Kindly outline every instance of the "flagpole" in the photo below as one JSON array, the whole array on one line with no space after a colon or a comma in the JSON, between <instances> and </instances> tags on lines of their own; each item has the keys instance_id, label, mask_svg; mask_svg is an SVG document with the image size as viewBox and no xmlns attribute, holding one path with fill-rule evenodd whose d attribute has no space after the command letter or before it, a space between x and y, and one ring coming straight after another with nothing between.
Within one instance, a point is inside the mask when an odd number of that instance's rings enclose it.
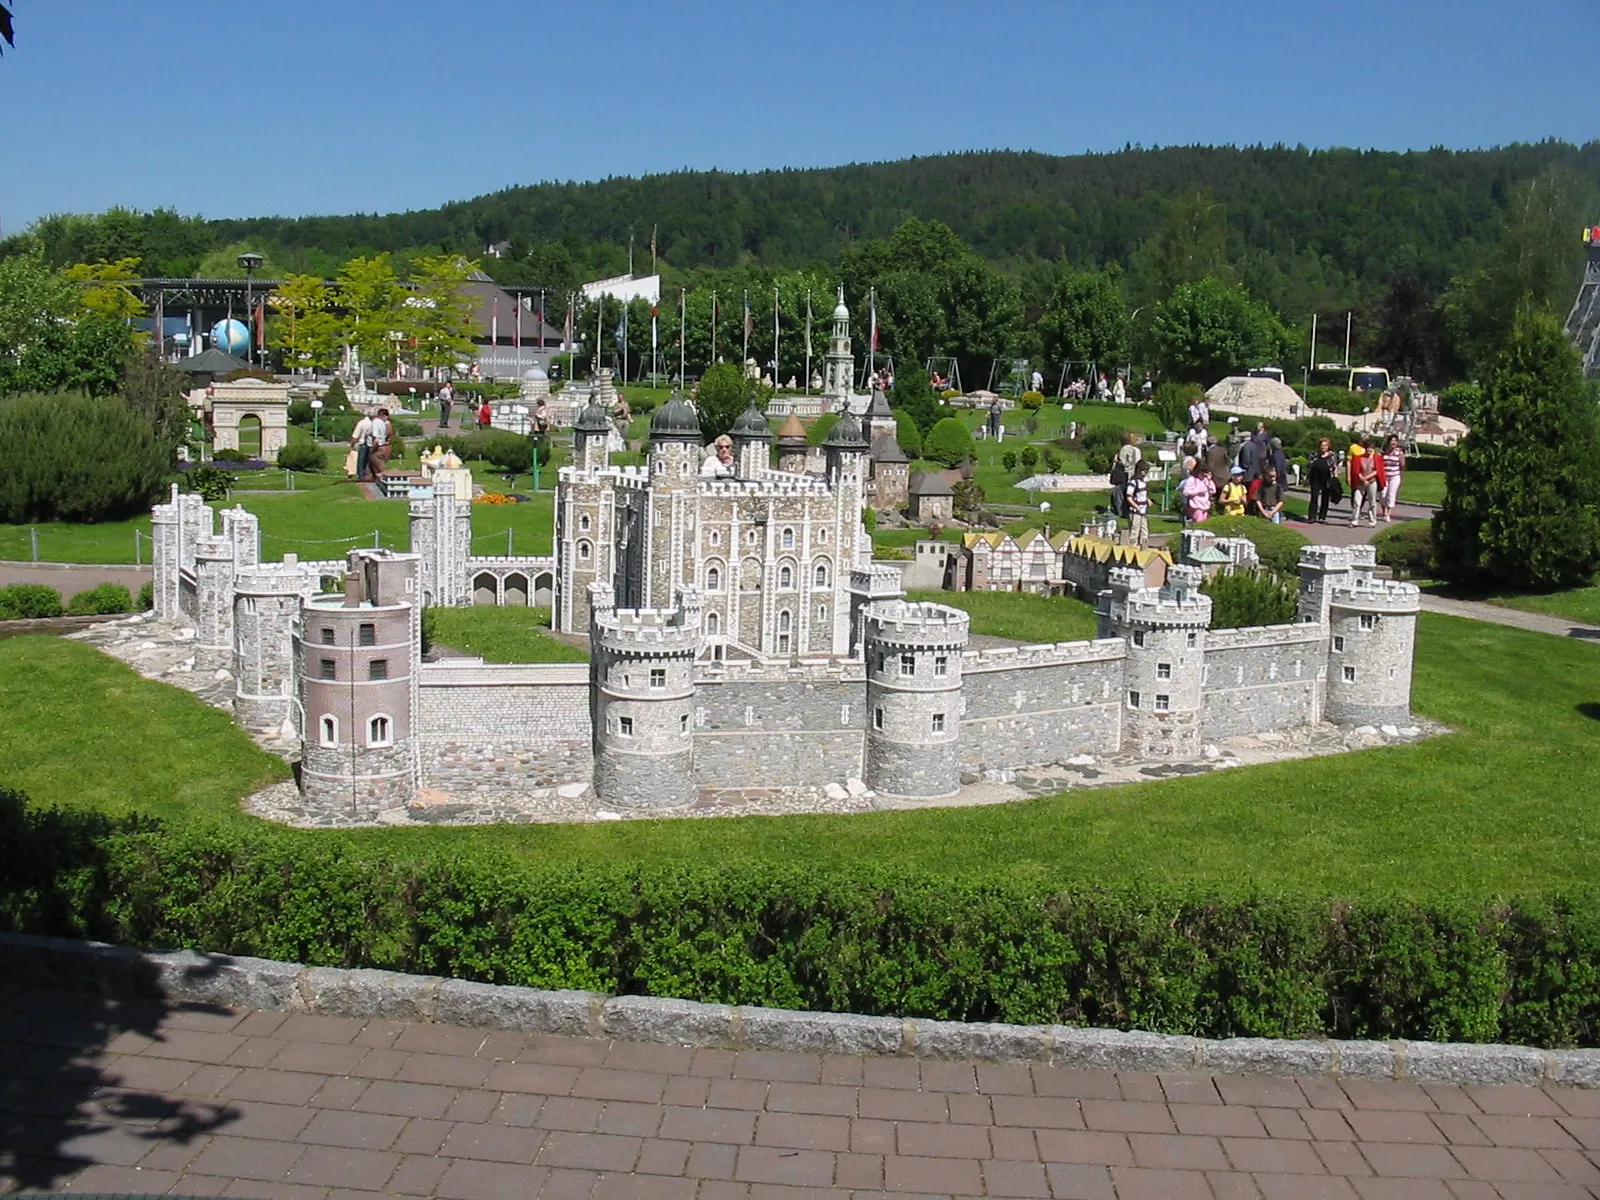
<instances>
[{"instance_id":1,"label":"flagpole","mask_svg":"<svg viewBox=\"0 0 1600 1200\"><path fill-rule=\"evenodd\" d=\"M810 376L812 372L812 307L811 294L808 289L806 296L806 326L805 349L805 395L810 396Z\"/></svg>"},{"instance_id":2,"label":"flagpole","mask_svg":"<svg viewBox=\"0 0 1600 1200\"><path fill-rule=\"evenodd\" d=\"M686 288L680 287L680 371L678 384L680 389L686 387Z\"/></svg>"},{"instance_id":3,"label":"flagpole","mask_svg":"<svg viewBox=\"0 0 1600 1200\"><path fill-rule=\"evenodd\" d=\"M598 378L598 372L600 368L603 342L603 295L597 298L597 333L595 349L594 370L595 377Z\"/></svg>"},{"instance_id":4,"label":"flagpole","mask_svg":"<svg viewBox=\"0 0 1600 1200\"><path fill-rule=\"evenodd\" d=\"M710 351L707 369L717 361L715 356L718 297L718 293L714 288L711 315L710 342Z\"/></svg>"},{"instance_id":5,"label":"flagpole","mask_svg":"<svg viewBox=\"0 0 1600 1200\"><path fill-rule=\"evenodd\" d=\"M779 385L779 351L780 329L779 304L779 289L775 282L774 289L774 343L773 366L773 377L774 391Z\"/></svg>"},{"instance_id":6,"label":"flagpole","mask_svg":"<svg viewBox=\"0 0 1600 1200\"><path fill-rule=\"evenodd\" d=\"M523 304L521 295L513 295L513 299L516 306L515 319L515 336L517 345L516 362L519 377L522 369L522 312Z\"/></svg>"},{"instance_id":7,"label":"flagpole","mask_svg":"<svg viewBox=\"0 0 1600 1200\"><path fill-rule=\"evenodd\" d=\"M741 370L745 369L744 365L749 359L750 315L748 289L744 289L744 298L743 344Z\"/></svg>"}]
</instances>

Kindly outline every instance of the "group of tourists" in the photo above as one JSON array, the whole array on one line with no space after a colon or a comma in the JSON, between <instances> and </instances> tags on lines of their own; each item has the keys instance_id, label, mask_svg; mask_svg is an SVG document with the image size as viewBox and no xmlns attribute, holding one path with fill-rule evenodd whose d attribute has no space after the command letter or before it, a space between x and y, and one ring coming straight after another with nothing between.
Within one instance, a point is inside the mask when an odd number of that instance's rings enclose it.
<instances>
[{"instance_id":1,"label":"group of tourists","mask_svg":"<svg viewBox=\"0 0 1600 1200\"><path fill-rule=\"evenodd\" d=\"M362 416L354 426L351 437L351 449L355 459L348 466L357 482L376 482L381 475L391 454L394 434L393 425L388 408L379 408L375 414Z\"/></svg>"},{"instance_id":2,"label":"group of tourists","mask_svg":"<svg viewBox=\"0 0 1600 1200\"><path fill-rule=\"evenodd\" d=\"M1176 488L1183 524L1201 524L1214 515L1235 516L1253 515L1276 524L1285 522L1287 489L1294 478L1281 439L1271 435L1264 421L1232 452L1209 431L1209 412L1201 399L1190 410L1191 427L1182 446L1183 456ZM1368 526L1393 521L1405 468L1405 452L1398 435L1390 434L1379 449L1370 434L1361 434L1340 460L1328 438L1322 438L1307 467L1310 495L1308 523L1327 523L1329 505L1340 501L1346 484L1350 493L1352 528L1358 524L1365 509ZM1131 541L1142 548L1148 545L1149 462L1143 458L1138 433L1130 431L1114 459L1110 473L1112 510L1116 516L1129 519Z\"/></svg>"}]
</instances>

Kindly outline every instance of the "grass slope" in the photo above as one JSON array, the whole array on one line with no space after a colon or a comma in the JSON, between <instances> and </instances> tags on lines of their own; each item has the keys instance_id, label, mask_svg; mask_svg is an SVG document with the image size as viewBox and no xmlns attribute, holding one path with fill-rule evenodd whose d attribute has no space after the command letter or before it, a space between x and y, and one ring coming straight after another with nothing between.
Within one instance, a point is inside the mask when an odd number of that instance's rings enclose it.
<instances>
[{"instance_id":1,"label":"grass slope","mask_svg":"<svg viewBox=\"0 0 1600 1200\"><path fill-rule=\"evenodd\" d=\"M550 622L550 610L542 608L484 607L429 609L426 618L431 640L493 663L586 662L587 652L553 638L547 632Z\"/></svg>"},{"instance_id":2,"label":"grass slope","mask_svg":"<svg viewBox=\"0 0 1600 1200\"><path fill-rule=\"evenodd\" d=\"M1600 625L1600 584L1552 593L1525 593L1505 594L1488 597L1489 602L1500 606L1553 615L1592 625Z\"/></svg>"},{"instance_id":3,"label":"grass slope","mask_svg":"<svg viewBox=\"0 0 1600 1200\"><path fill-rule=\"evenodd\" d=\"M195 815L238 815L237 799L290 773L287 764L259 749L226 712L208 706L188 691L144 679L128 667L83 644L58 638L16 637L0 643L0 786L27 792L36 802L94 809L114 815L138 811L173 820Z\"/></svg>"},{"instance_id":4,"label":"grass slope","mask_svg":"<svg viewBox=\"0 0 1600 1200\"><path fill-rule=\"evenodd\" d=\"M971 633L1008 638L1030 643L1049 643L1090 639L1095 636L1097 623L1092 606L1074 598L1041 596L1023 593L923 591L908 591L908 599L941 603L964 610L971 615Z\"/></svg>"}]
</instances>

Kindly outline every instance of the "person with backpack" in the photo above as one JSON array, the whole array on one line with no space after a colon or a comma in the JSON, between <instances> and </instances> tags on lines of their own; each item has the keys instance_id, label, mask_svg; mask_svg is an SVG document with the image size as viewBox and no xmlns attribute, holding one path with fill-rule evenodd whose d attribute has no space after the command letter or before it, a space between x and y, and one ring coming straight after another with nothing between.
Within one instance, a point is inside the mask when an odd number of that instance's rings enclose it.
<instances>
[{"instance_id":1,"label":"person with backpack","mask_svg":"<svg viewBox=\"0 0 1600 1200\"><path fill-rule=\"evenodd\" d=\"M1228 481L1220 488L1218 499L1224 516L1245 516L1249 490L1243 480L1242 469L1236 466L1230 470Z\"/></svg>"},{"instance_id":2,"label":"person with backpack","mask_svg":"<svg viewBox=\"0 0 1600 1200\"><path fill-rule=\"evenodd\" d=\"M1147 482L1149 467L1148 461L1141 460L1135 464L1132 475L1125 486L1124 493L1125 497L1124 504L1130 520L1129 541L1141 549L1148 548L1149 532L1148 526L1149 496Z\"/></svg>"},{"instance_id":3,"label":"person with backpack","mask_svg":"<svg viewBox=\"0 0 1600 1200\"><path fill-rule=\"evenodd\" d=\"M1126 499L1126 488L1142 456L1138 443L1139 433L1130 430L1125 434L1124 443L1119 449L1111 466L1112 506L1114 514L1120 517L1127 516Z\"/></svg>"},{"instance_id":4,"label":"person with backpack","mask_svg":"<svg viewBox=\"0 0 1600 1200\"><path fill-rule=\"evenodd\" d=\"M1329 503L1338 503L1342 491L1338 478L1337 461L1332 448L1331 439L1324 437L1319 440L1317 448L1308 465L1308 477L1310 496L1308 515L1308 523L1326 523Z\"/></svg>"}]
</instances>

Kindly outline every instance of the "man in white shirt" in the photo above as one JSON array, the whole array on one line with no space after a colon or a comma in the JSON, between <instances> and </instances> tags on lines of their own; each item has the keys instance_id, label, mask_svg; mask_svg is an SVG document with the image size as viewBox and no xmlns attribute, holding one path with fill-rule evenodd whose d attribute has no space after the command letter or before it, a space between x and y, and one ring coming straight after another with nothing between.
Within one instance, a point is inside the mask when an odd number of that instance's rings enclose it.
<instances>
[{"instance_id":1,"label":"man in white shirt","mask_svg":"<svg viewBox=\"0 0 1600 1200\"><path fill-rule=\"evenodd\" d=\"M366 478L373 431L373 418L364 414L354 426L351 437L351 445L356 453L355 479L359 482Z\"/></svg>"}]
</instances>

